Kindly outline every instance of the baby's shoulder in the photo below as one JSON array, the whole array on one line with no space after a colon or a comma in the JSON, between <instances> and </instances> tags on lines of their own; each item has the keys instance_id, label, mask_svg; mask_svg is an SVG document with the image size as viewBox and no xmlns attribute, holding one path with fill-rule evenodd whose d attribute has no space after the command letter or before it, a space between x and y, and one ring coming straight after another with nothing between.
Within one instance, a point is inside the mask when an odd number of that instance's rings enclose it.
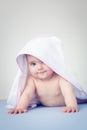
<instances>
[{"instance_id":1,"label":"baby's shoulder","mask_svg":"<svg viewBox=\"0 0 87 130\"><path fill-rule=\"evenodd\" d=\"M30 75L29 77L28 75L27 81L29 82L31 82L29 81L34 82L34 78Z\"/></svg>"},{"instance_id":2,"label":"baby's shoulder","mask_svg":"<svg viewBox=\"0 0 87 130\"><path fill-rule=\"evenodd\" d=\"M60 76L59 79L59 85L62 86L71 86L71 83L67 80Z\"/></svg>"},{"instance_id":3,"label":"baby's shoulder","mask_svg":"<svg viewBox=\"0 0 87 130\"><path fill-rule=\"evenodd\" d=\"M58 80L59 81L62 77L60 75L56 74L55 74L54 78Z\"/></svg>"}]
</instances>

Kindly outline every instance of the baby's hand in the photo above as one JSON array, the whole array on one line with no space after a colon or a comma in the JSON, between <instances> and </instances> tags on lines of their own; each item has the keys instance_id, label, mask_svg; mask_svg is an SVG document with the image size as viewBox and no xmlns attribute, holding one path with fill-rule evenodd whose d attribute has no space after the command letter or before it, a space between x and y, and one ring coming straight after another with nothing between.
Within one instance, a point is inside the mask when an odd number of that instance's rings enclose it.
<instances>
[{"instance_id":1,"label":"baby's hand","mask_svg":"<svg viewBox=\"0 0 87 130\"><path fill-rule=\"evenodd\" d=\"M61 110L64 112L68 112L66 113L74 112L78 112L78 107L66 107Z\"/></svg>"},{"instance_id":2,"label":"baby's hand","mask_svg":"<svg viewBox=\"0 0 87 130\"><path fill-rule=\"evenodd\" d=\"M14 109L16 110L11 110L7 113L10 114L19 114L24 113L28 111L27 109Z\"/></svg>"}]
</instances>

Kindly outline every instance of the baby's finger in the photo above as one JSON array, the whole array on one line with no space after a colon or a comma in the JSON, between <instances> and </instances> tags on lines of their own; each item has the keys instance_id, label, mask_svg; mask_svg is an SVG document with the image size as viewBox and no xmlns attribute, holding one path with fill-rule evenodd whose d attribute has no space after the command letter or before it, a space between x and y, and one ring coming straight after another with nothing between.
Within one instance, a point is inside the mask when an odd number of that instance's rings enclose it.
<instances>
[{"instance_id":1,"label":"baby's finger","mask_svg":"<svg viewBox=\"0 0 87 130\"><path fill-rule=\"evenodd\" d=\"M27 112L27 109L19 109L19 113L21 113L19 114Z\"/></svg>"},{"instance_id":2,"label":"baby's finger","mask_svg":"<svg viewBox=\"0 0 87 130\"><path fill-rule=\"evenodd\" d=\"M74 112L78 112L78 108L72 107L66 107L61 110L64 112L68 112L66 113Z\"/></svg>"},{"instance_id":3,"label":"baby's finger","mask_svg":"<svg viewBox=\"0 0 87 130\"><path fill-rule=\"evenodd\" d=\"M15 110L13 114L18 114L19 112L19 110Z\"/></svg>"},{"instance_id":4,"label":"baby's finger","mask_svg":"<svg viewBox=\"0 0 87 130\"><path fill-rule=\"evenodd\" d=\"M28 111L27 109L22 110L24 111L24 113Z\"/></svg>"},{"instance_id":5,"label":"baby's finger","mask_svg":"<svg viewBox=\"0 0 87 130\"><path fill-rule=\"evenodd\" d=\"M66 107L62 109L62 112L67 112L67 108Z\"/></svg>"},{"instance_id":6,"label":"baby's finger","mask_svg":"<svg viewBox=\"0 0 87 130\"><path fill-rule=\"evenodd\" d=\"M14 114L14 110L11 110L7 113L10 114Z\"/></svg>"}]
</instances>

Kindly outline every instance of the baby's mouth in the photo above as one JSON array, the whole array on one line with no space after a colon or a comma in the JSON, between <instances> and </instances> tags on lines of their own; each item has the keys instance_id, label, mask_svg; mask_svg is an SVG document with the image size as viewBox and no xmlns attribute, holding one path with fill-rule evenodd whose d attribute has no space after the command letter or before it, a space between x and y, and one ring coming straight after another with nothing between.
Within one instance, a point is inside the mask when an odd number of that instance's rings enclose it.
<instances>
[{"instance_id":1,"label":"baby's mouth","mask_svg":"<svg viewBox=\"0 0 87 130\"><path fill-rule=\"evenodd\" d=\"M38 73L38 74L42 74L48 71L41 71L39 72Z\"/></svg>"}]
</instances>

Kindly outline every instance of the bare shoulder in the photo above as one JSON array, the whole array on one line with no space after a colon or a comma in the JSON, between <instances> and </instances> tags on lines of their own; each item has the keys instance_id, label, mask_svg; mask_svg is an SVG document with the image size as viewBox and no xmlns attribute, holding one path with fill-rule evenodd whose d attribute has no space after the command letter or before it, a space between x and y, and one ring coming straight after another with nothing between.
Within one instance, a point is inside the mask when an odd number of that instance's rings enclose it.
<instances>
[{"instance_id":1,"label":"bare shoulder","mask_svg":"<svg viewBox=\"0 0 87 130\"><path fill-rule=\"evenodd\" d=\"M28 76L26 82L25 87L23 92L25 92L27 94L32 96L34 94L35 90L35 86L32 76Z\"/></svg>"},{"instance_id":2,"label":"bare shoulder","mask_svg":"<svg viewBox=\"0 0 87 130\"><path fill-rule=\"evenodd\" d=\"M34 78L32 76L28 76L26 83L28 85L33 85L34 87Z\"/></svg>"},{"instance_id":3,"label":"bare shoulder","mask_svg":"<svg viewBox=\"0 0 87 130\"><path fill-rule=\"evenodd\" d=\"M72 84L68 81L62 77L60 75L59 77L59 84L62 88L62 86L68 86L66 87L70 86L69 87L71 86L72 88Z\"/></svg>"},{"instance_id":4,"label":"bare shoulder","mask_svg":"<svg viewBox=\"0 0 87 130\"><path fill-rule=\"evenodd\" d=\"M34 79L30 74L27 79L29 81L33 80Z\"/></svg>"},{"instance_id":5,"label":"bare shoulder","mask_svg":"<svg viewBox=\"0 0 87 130\"><path fill-rule=\"evenodd\" d=\"M60 76L59 82L59 86L63 95L63 96L68 95L69 95L73 92L73 88L72 84L68 81L61 77Z\"/></svg>"}]
</instances>

